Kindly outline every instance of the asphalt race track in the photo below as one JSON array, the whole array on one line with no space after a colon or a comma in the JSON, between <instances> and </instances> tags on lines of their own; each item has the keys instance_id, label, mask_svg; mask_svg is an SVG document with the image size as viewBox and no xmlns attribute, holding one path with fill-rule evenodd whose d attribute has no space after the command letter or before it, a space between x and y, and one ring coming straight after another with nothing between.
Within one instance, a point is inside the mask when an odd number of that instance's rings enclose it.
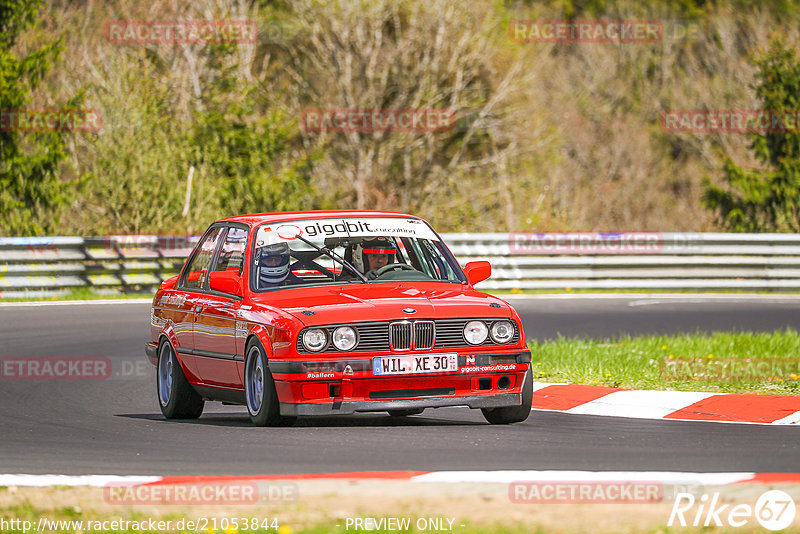
<instances>
[{"instance_id":1,"label":"asphalt race track","mask_svg":"<svg viewBox=\"0 0 800 534\"><path fill-rule=\"evenodd\" d=\"M149 302L131 303L0 307L0 358L69 356L108 357L112 362L112 377L100 381L17 381L0 378L0 473L61 474L252 474L379 470L424 470L535 469L794 472L800 464L800 444L797 427L644 420L536 412L523 424L502 427L487 425L479 412L453 408L426 411L423 415L398 420L382 414L306 419L289 428L251 428L245 408L209 403L201 420L168 422L160 415L155 394L155 369L144 360L143 343L148 337ZM546 339L559 335L593 337L682 331L749 330L766 331L800 326L800 298L692 297L600 297L513 299L522 316L529 338Z\"/></svg>"},{"instance_id":2,"label":"asphalt race track","mask_svg":"<svg viewBox=\"0 0 800 534\"><path fill-rule=\"evenodd\" d=\"M562 335L566 337L606 338L624 335L662 334L726 331L743 331L768 332L789 327L796 329L800 328L800 296L788 296L760 297L729 295L706 296L690 295L648 295L621 297L610 295L581 296L565 295L560 297L516 298L509 299L522 317L526 336L530 339L546 340Z\"/></svg>"}]
</instances>

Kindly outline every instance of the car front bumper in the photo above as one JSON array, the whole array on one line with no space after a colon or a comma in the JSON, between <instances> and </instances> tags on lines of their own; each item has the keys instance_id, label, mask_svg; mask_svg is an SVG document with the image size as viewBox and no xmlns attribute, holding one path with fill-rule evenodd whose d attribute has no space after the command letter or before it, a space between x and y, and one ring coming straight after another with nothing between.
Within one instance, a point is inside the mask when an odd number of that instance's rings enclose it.
<instances>
[{"instance_id":1,"label":"car front bumper","mask_svg":"<svg viewBox=\"0 0 800 534\"><path fill-rule=\"evenodd\" d=\"M448 397L401 399L381 401L337 401L324 403L304 404L280 403L280 415L285 416L312 416L335 415L349 415L358 412L376 412L394 410L434 408L457 406L466 406L473 409L484 408L495 408L521 405L521 393L504 393L499 394L457 397Z\"/></svg>"},{"instance_id":2,"label":"car front bumper","mask_svg":"<svg viewBox=\"0 0 800 534\"><path fill-rule=\"evenodd\" d=\"M347 415L359 412L376 412L394 410L419 409L462 406L474 409L485 409L518 406L522 403L522 393L531 377L528 364L517 364L514 371L472 374L465 376L413 377L393 378L389 390L380 385L388 379L353 381L361 384L348 384L347 380L339 382L327 382L326 387L334 387L338 394L325 399L306 400L294 390L294 394L289 395L291 383L276 381L280 398L285 399L280 404L280 414L286 416L304 416ZM503 375L507 378L512 377L513 385L505 390L497 388L497 379ZM490 387L487 391L476 391L476 385L485 379ZM393 387L408 387L404 390L398 390Z\"/></svg>"}]
</instances>

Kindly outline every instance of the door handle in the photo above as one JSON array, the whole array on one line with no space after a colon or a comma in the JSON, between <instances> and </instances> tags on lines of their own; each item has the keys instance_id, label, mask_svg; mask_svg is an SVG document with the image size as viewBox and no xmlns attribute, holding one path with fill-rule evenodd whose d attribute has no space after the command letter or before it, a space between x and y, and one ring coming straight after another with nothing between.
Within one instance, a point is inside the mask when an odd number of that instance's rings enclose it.
<instances>
[{"instance_id":1,"label":"door handle","mask_svg":"<svg viewBox=\"0 0 800 534\"><path fill-rule=\"evenodd\" d=\"M197 305L194 310L195 313L200 313L202 310L202 305Z\"/></svg>"}]
</instances>

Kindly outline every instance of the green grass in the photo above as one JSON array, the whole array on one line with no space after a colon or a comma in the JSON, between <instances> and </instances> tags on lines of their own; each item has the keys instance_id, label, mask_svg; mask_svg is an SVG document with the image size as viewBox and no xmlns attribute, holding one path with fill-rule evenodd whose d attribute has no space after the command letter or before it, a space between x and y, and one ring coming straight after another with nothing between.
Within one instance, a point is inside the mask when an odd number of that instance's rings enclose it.
<instances>
[{"instance_id":1,"label":"green grass","mask_svg":"<svg viewBox=\"0 0 800 534\"><path fill-rule=\"evenodd\" d=\"M800 377L797 368L800 363L800 335L795 329L770 333L717 333L713 335L689 334L662 336L623 337L609 340L560 339L541 343L531 342L533 374L536 380L544 382L562 382L639 389L675 390L794 395L800 395ZM764 361L775 362L768 372L760 371L756 365ZM737 378L729 378L731 367L742 371Z\"/></svg>"},{"instance_id":2,"label":"green grass","mask_svg":"<svg viewBox=\"0 0 800 534\"><path fill-rule=\"evenodd\" d=\"M27 502L17 505L0 507L0 518L6 520L31 521L31 528L23 534L34 533L39 520L42 516L50 521L83 521L84 531L62 523L63 528L52 532L67 534L84 534L90 532L102 532L110 534L165 534L155 530L85 529L88 522L123 520L146 522L151 518L156 521L171 521L173 529L180 520L196 520L201 517L211 517L215 515L195 510L190 513L185 512L163 515L153 515L150 509L147 513L137 510L126 509L112 513L83 510L81 506L64 507L46 510L37 508ZM299 519L301 526L297 526L298 520L289 511L268 515L267 523L272 527L266 529L246 530L220 529L223 519L218 519L216 531L212 528L196 530L176 529L169 531L178 534L194 532L217 534L340 534L347 531L344 518L332 516L317 519L310 522ZM480 511L476 511L467 518L454 518L453 532L460 534L544 534L548 533L575 534L583 532L573 526L561 525L557 517L552 517L538 524L522 521L506 521L498 522L482 520ZM642 532L655 534L707 532L707 528L664 527L667 515L662 519L648 519L635 531L630 525L618 530L597 529L597 533L614 532ZM410 530L400 530L408 533L437 532L432 529L423 531L416 529L416 519L420 516L395 509L390 513L373 515L377 519L384 517L408 517L411 521ZM737 533L764 532L759 527L750 524L742 528L713 528L714 533ZM264 514L251 510L227 515L228 520L235 518L253 518L264 519ZM598 516L607 518L610 514L618 514L618 511L600 506L596 509ZM7 528L2 532L22 534L24 530L17 528ZM380 530L368 530L372 533L383 534L398 531ZM446 511L442 510L442 517L450 517ZM595 513L584 509L578 513ZM785 532L798 532L790 527ZM351 525L349 532L357 531ZM278 518L276 526L273 522L274 517Z\"/></svg>"},{"instance_id":3,"label":"green grass","mask_svg":"<svg viewBox=\"0 0 800 534\"><path fill-rule=\"evenodd\" d=\"M128 512L111 518L78 512L50 511L38 511L28 508L20 515L8 515L9 510L0 511L0 517L7 519L18 519L32 521L31 530L25 533L20 529L8 529L3 532L18 534L28 534L35 529L40 516L44 516L51 520L83 520L85 525L88 521L118 520L147 521L147 517L141 514ZM510 525L495 524L491 525L477 525L468 520L455 522L452 531L461 534L544 534L548 533L575 534L581 531L568 527L553 528L548 526L526 524L521 522ZM292 520L281 519L279 528L253 530L215 529L198 530L203 533L217 534L340 534L347 531L342 520L331 518L303 528L292 525ZM704 528L682 528L673 529L656 523L644 527L640 532L664 534L671 532L706 532ZM151 530L127 530L110 529L101 531L110 534L164 534L163 532ZM743 529L715 528L713 532L741 534L764 531L749 525ZM57 532L65 534L77 534L85 532L66 526ZM413 515L411 529L399 531L412 533L435 532L435 530L418 530L414 524ZM387 534L398 530L367 530L376 534ZM193 531L183 530L171 530L177 534L188 534ZM180 518L175 516L170 518L174 525ZM399 517L394 514L384 517ZM797 532L791 528L786 532ZM632 528L628 527L625 531L630 532ZM356 531L352 526L350 532ZM604 510L603 515L610 513ZM605 529L597 532L607 532Z\"/></svg>"},{"instance_id":4,"label":"green grass","mask_svg":"<svg viewBox=\"0 0 800 534\"><path fill-rule=\"evenodd\" d=\"M464 527L459 526L462 523L454 523L452 531L462 534L543 534L548 531L527 525L520 525L512 527L504 526L496 526L492 527L480 526L474 526L466 523ZM341 521L341 527L337 527L333 525L319 525L306 529L291 531L297 534L341 534L348 531ZM380 529L372 530L359 530L362 532L368 532L376 534L388 534L396 532L420 533L427 532L437 532L433 529L423 530L416 529L413 521L409 530L384 530ZM352 525L349 532L358 532Z\"/></svg>"}]
</instances>

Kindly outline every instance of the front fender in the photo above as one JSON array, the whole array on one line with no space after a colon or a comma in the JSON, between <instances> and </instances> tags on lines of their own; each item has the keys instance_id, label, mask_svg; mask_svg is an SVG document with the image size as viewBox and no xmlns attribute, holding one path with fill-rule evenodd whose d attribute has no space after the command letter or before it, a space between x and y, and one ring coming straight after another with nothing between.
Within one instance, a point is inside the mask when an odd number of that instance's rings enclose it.
<instances>
[{"instance_id":1,"label":"front fender","mask_svg":"<svg viewBox=\"0 0 800 534\"><path fill-rule=\"evenodd\" d=\"M264 326L259 324L254 326L250 332L250 335L248 339L248 345L251 338L255 337L260 341L265 351L268 363L273 354L272 341L268 331ZM247 348L243 357L247 358Z\"/></svg>"}]
</instances>

